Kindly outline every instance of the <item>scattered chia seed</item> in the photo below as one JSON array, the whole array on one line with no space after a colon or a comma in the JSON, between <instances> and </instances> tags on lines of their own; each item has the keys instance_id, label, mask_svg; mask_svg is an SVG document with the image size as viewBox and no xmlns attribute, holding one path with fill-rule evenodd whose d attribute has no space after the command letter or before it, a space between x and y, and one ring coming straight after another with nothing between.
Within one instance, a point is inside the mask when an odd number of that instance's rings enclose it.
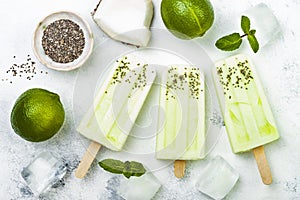
<instances>
[{"instance_id":1,"label":"scattered chia seed","mask_svg":"<svg viewBox=\"0 0 300 200\"><path fill-rule=\"evenodd\" d=\"M32 61L32 58L29 56L31 55L27 55L25 62L17 63L14 60L14 62L7 70L6 68L4 75L5 73L6 77L2 77L1 80L3 82L8 82L11 84L12 84L14 79L19 78L19 79L23 78L27 80L32 80L36 74L37 72L36 62ZM14 56L13 55L13 59L15 59L18 57ZM48 72L46 72L44 73L48 74Z\"/></svg>"},{"instance_id":2,"label":"scattered chia seed","mask_svg":"<svg viewBox=\"0 0 300 200\"><path fill-rule=\"evenodd\" d=\"M42 42L42 46L46 55L47 55L54 61L60 63L69 63L73 61L79 57L82 53L85 45L85 39L84 34L82 30L79 25L70 20L66 19L62 19L55 21L48 25L45 29L43 33Z\"/></svg>"}]
</instances>

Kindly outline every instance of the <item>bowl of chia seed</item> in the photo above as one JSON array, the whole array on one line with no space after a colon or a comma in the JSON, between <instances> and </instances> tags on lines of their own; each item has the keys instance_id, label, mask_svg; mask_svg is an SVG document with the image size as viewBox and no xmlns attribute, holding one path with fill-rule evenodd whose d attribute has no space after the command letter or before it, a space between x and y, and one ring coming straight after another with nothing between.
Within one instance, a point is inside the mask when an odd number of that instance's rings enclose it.
<instances>
[{"instance_id":1,"label":"bowl of chia seed","mask_svg":"<svg viewBox=\"0 0 300 200\"><path fill-rule=\"evenodd\" d=\"M94 42L93 35L88 23L82 18L78 15L74 13L66 11L61 11L59 12L53 13L44 18L38 25L36 29L34 34L33 45L33 49L36 56L41 63L47 67L55 70L64 71L69 71L77 68L83 65L90 55L92 51Z\"/></svg>"}]
</instances>

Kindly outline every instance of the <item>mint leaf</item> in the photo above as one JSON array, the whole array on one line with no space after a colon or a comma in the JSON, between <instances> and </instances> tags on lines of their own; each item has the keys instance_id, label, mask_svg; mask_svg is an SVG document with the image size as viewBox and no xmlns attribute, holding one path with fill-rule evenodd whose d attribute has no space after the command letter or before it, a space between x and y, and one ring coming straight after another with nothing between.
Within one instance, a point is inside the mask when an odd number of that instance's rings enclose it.
<instances>
[{"instance_id":1,"label":"mint leaf","mask_svg":"<svg viewBox=\"0 0 300 200\"><path fill-rule=\"evenodd\" d=\"M98 163L100 167L101 167L105 170L112 173L117 174L122 174L123 172L124 167L124 163L122 161L111 159L105 159Z\"/></svg>"},{"instance_id":2,"label":"mint leaf","mask_svg":"<svg viewBox=\"0 0 300 200\"><path fill-rule=\"evenodd\" d=\"M251 47L255 54L259 49L259 44L255 36L256 35L248 35L247 38Z\"/></svg>"},{"instance_id":3,"label":"mint leaf","mask_svg":"<svg viewBox=\"0 0 300 200\"><path fill-rule=\"evenodd\" d=\"M231 51L235 50L239 48L242 42L242 41L241 37L239 33L234 33L223 37L216 41L215 46L220 49L226 51Z\"/></svg>"},{"instance_id":4,"label":"mint leaf","mask_svg":"<svg viewBox=\"0 0 300 200\"><path fill-rule=\"evenodd\" d=\"M131 171L130 167L130 163L131 162L127 161L124 163L124 167L125 166L123 170L123 174L126 178L130 178L132 174Z\"/></svg>"},{"instance_id":5,"label":"mint leaf","mask_svg":"<svg viewBox=\"0 0 300 200\"><path fill-rule=\"evenodd\" d=\"M146 170L142 164L134 161L127 161L126 160L125 165L123 172L123 175L128 178L132 177L130 176L135 176L139 177L143 175L144 173L145 175Z\"/></svg>"},{"instance_id":6,"label":"mint leaf","mask_svg":"<svg viewBox=\"0 0 300 200\"><path fill-rule=\"evenodd\" d=\"M250 29L249 35L254 35L256 32L256 30L252 29L251 31Z\"/></svg>"},{"instance_id":7,"label":"mint leaf","mask_svg":"<svg viewBox=\"0 0 300 200\"><path fill-rule=\"evenodd\" d=\"M247 34L249 33L250 29L250 21L248 17L246 16L242 16L241 21L241 27L244 33Z\"/></svg>"},{"instance_id":8,"label":"mint leaf","mask_svg":"<svg viewBox=\"0 0 300 200\"><path fill-rule=\"evenodd\" d=\"M132 161L131 160L130 165L131 171L134 177L135 176L139 177L146 173L146 170L142 164L138 162Z\"/></svg>"},{"instance_id":9,"label":"mint leaf","mask_svg":"<svg viewBox=\"0 0 300 200\"><path fill-rule=\"evenodd\" d=\"M112 159L105 159L98 163L100 167L109 172L116 174L123 174L126 178L130 178L132 176L137 176L137 177L141 176L146 173L146 170L142 164L138 162L132 161L126 161L125 163L121 161Z\"/></svg>"}]
</instances>

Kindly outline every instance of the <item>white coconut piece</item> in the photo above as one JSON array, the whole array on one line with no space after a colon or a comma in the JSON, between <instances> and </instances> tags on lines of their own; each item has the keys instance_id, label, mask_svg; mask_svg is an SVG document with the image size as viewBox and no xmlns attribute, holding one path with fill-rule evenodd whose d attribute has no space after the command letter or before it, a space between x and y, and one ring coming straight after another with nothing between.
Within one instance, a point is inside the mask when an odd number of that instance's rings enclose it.
<instances>
[{"instance_id":1,"label":"white coconut piece","mask_svg":"<svg viewBox=\"0 0 300 200\"><path fill-rule=\"evenodd\" d=\"M153 5L151 0L101 0L96 10L93 15L93 19L97 24L107 35L116 40L126 43L132 44L138 46L146 46L149 42L151 37L151 33L149 29L153 16Z\"/></svg>"}]
</instances>

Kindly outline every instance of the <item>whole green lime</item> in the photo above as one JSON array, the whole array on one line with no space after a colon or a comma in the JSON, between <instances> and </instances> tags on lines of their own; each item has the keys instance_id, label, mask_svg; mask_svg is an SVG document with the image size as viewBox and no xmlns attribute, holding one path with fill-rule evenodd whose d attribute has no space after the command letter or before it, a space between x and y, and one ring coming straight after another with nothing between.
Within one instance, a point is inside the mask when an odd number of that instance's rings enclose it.
<instances>
[{"instance_id":1,"label":"whole green lime","mask_svg":"<svg viewBox=\"0 0 300 200\"><path fill-rule=\"evenodd\" d=\"M60 129L63 124L65 118L65 114L63 106L58 95L43 89L36 88L25 91L16 101L11 113L11 124L16 134L17 134L27 141L36 142L41 142L49 139L57 133Z\"/></svg>"},{"instance_id":2,"label":"whole green lime","mask_svg":"<svg viewBox=\"0 0 300 200\"><path fill-rule=\"evenodd\" d=\"M214 11L212 6L209 0L162 0L161 5L161 14L163 21L165 25L171 33L178 37L182 39L192 39L196 37L200 37L204 35L208 29L212 26L214 19Z\"/></svg>"}]
</instances>

